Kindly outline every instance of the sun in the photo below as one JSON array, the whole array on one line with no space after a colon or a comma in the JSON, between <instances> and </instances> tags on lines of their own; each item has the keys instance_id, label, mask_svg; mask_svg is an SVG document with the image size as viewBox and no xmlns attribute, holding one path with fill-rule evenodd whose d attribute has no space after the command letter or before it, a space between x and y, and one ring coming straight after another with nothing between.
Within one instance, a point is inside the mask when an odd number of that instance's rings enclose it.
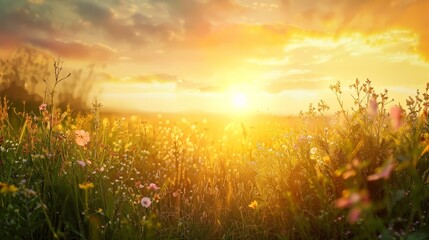
<instances>
[{"instance_id":1,"label":"sun","mask_svg":"<svg viewBox=\"0 0 429 240\"><path fill-rule=\"evenodd\" d=\"M237 109L242 109L246 108L248 104L248 100L247 95L241 92L236 92L238 93L234 93L232 97L232 105Z\"/></svg>"}]
</instances>

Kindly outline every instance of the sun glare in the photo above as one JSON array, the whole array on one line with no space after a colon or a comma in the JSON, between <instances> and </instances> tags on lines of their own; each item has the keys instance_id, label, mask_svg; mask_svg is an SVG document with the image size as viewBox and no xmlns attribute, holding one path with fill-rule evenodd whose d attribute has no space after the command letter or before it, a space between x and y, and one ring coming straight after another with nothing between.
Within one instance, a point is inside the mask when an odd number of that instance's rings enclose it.
<instances>
[{"instance_id":1,"label":"sun glare","mask_svg":"<svg viewBox=\"0 0 429 240\"><path fill-rule=\"evenodd\" d=\"M239 92L240 93L236 93L233 95L232 102L233 106L237 109L243 109L247 107L248 103L248 99L246 95L246 94Z\"/></svg>"}]
</instances>

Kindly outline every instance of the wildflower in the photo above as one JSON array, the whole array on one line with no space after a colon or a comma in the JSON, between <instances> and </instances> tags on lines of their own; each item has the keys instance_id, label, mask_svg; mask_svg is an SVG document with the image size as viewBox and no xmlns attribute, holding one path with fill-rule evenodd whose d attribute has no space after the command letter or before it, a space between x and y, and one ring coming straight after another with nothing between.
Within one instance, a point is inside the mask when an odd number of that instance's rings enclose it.
<instances>
[{"instance_id":1,"label":"wildflower","mask_svg":"<svg viewBox=\"0 0 429 240\"><path fill-rule=\"evenodd\" d=\"M326 156L322 157L323 162L325 163L329 163L330 162L330 158L327 154Z\"/></svg>"},{"instance_id":2,"label":"wildflower","mask_svg":"<svg viewBox=\"0 0 429 240\"><path fill-rule=\"evenodd\" d=\"M151 204L151 200L147 197L143 197L140 202L143 207L148 208Z\"/></svg>"},{"instance_id":3,"label":"wildflower","mask_svg":"<svg viewBox=\"0 0 429 240\"><path fill-rule=\"evenodd\" d=\"M33 197L37 194L34 190L30 189L25 189L24 191L24 195L28 198Z\"/></svg>"},{"instance_id":4,"label":"wildflower","mask_svg":"<svg viewBox=\"0 0 429 240\"><path fill-rule=\"evenodd\" d=\"M352 224L359 220L361 215L362 211L370 207L370 203L368 195L366 191L354 192L350 193L349 191L344 191L343 193L343 197L340 197L342 198L336 200L335 205L338 208L350 208L350 210L348 216L348 222Z\"/></svg>"},{"instance_id":5,"label":"wildflower","mask_svg":"<svg viewBox=\"0 0 429 240\"><path fill-rule=\"evenodd\" d=\"M141 183L140 181L136 181L135 184L136 187L139 188L143 188L144 187Z\"/></svg>"},{"instance_id":6,"label":"wildflower","mask_svg":"<svg viewBox=\"0 0 429 240\"><path fill-rule=\"evenodd\" d=\"M84 161L80 160L77 161L77 162L80 166L85 167L86 165L86 163Z\"/></svg>"},{"instance_id":7,"label":"wildflower","mask_svg":"<svg viewBox=\"0 0 429 240\"><path fill-rule=\"evenodd\" d=\"M9 184L0 182L0 193L4 194L13 193L17 192L19 190L15 185L11 184L11 185Z\"/></svg>"},{"instance_id":8,"label":"wildflower","mask_svg":"<svg viewBox=\"0 0 429 240\"><path fill-rule=\"evenodd\" d=\"M85 146L90 140L89 133L83 130L76 130L75 133L76 137L75 139L76 143L80 146Z\"/></svg>"},{"instance_id":9,"label":"wildflower","mask_svg":"<svg viewBox=\"0 0 429 240\"><path fill-rule=\"evenodd\" d=\"M94 184L90 182L84 182L86 183L79 184L79 188L85 190L87 190L91 188L94 188Z\"/></svg>"},{"instance_id":10,"label":"wildflower","mask_svg":"<svg viewBox=\"0 0 429 240\"><path fill-rule=\"evenodd\" d=\"M178 197L181 192L181 190L179 189L177 190L176 191L172 193L173 197L176 197L174 198Z\"/></svg>"},{"instance_id":11,"label":"wildflower","mask_svg":"<svg viewBox=\"0 0 429 240\"><path fill-rule=\"evenodd\" d=\"M47 110L47 105L48 104L44 103L40 105L39 108L40 111L44 111Z\"/></svg>"},{"instance_id":12,"label":"wildflower","mask_svg":"<svg viewBox=\"0 0 429 240\"><path fill-rule=\"evenodd\" d=\"M251 202L248 206L249 208L256 209L257 205L258 207L258 202L255 200Z\"/></svg>"},{"instance_id":13,"label":"wildflower","mask_svg":"<svg viewBox=\"0 0 429 240\"><path fill-rule=\"evenodd\" d=\"M343 179L347 179L356 175L356 171L352 169L350 170L346 170L346 171L342 173Z\"/></svg>"},{"instance_id":14,"label":"wildflower","mask_svg":"<svg viewBox=\"0 0 429 240\"><path fill-rule=\"evenodd\" d=\"M390 116L393 128L396 130L400 128L401 127L402 113L402 108L398 107L399 106L395 106L391 108L390 112Z\"/></svg>"},{"instance_id":15,"label":"wildflower","mask_svg":"<svg viewBox=\"0 0 429 240\"><path fill-rule=\"evenodd\" d=\"M362 166L359 160L360 159L354 158L351 163L346 164L346 166L340 169L338 169L335 171L335 175L339 177L340 176L344 177L343 178L343 179L347 179L356 175L356 170L357 170L363 167Z\"/></svg>"},{"instance_id":16,"label":"wildflower","mask_svg":"<svg viewBox=\"0 0 429 240\"><path fill-rule=\"evenodd\" d=\"M344 191L343 193L343 197L340 197L342 198L336 200L336 204L335 204L337 208L346 208L354 205L360 202L362 198L361 194L357 192L349 193L348 191Z\"/></svg>"},{"instance_id":17,"label":"wildflower","mask_svg":"<svg viewBox=\"0 0 429 240\"><path fill-rule=\"evenodd\" d=\"M96 213L103 214L103 209L102 208L98 208L99 209L95 211L98 212Z\"/></svg>"},{"instance_id":18,"label":"wildflower","mask_svg":"<svg viewBox=\"0 0 429 240\"><path fill-rule=\"evenodd\" d=\"M155 202L159 202L159 201L161 198L159 194L154 194L153 199Z\"/></svg>"},{"instance_id":19,"label":"wildflower","mask_svg":"<svg viewBox=\"0 0 429 240\"><path fill-rule=\"evenodd\" d=\"M150 183L148 187L146 188L152 190L156 190L161 189L154 183Z\"/></svg>"},{"instance_id":20,"label":"wildflower","mask_svg":"<svg viewBox=\"0 0 429 240\"><path fill-rule=\"evenodd\" d=\"M378 180L382 178L386 179L387 180L389 178L394 166L392 160L390 160L378 171L379 172L371 175L367 177L368 181L373 181Z\"/></svg>"},{"instance_id":21,"label":"wildflower","mask_svg":"<svg viewBox=\"0 0 429 240\"><path fill-rule=\"evenodd\" d=\"M356 223L360 218L362 213L362 208L358 207L356 207L352 208L349 212L348 217L348 222L352 224Z\"/></svg>"}]
</instances>

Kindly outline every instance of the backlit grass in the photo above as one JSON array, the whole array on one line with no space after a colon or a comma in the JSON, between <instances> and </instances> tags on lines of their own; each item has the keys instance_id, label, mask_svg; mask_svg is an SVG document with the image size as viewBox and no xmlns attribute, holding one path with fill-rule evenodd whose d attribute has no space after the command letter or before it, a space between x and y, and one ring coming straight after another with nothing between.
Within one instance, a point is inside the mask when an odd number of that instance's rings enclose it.
<instances>
[{"instance_id":1,"label":"backlit grass","mask_svg":"<svg viewBox=\"0 0 429 240\"><path fill-rule=\"evenodd\" d=\"M342 88L339 83L330 87L338 100L338 106L328 106L323 101L294 118L267 116L230 117L193 115L188 117L175 115L161 116L104 114L100 103L94 102L91 112L77 113L71 109L61 110L55 106L54 91L37 112L14 112L5 97L0 106L0 239L271 239L429 239L428 219L429 191L428 185L429 163L429 139L427 113L429 102L428 88L407 100L407 106L401 106L390 100L386 91L379 93L372 88L370 81L356 82L353 86ZM347 109L342 102L351 93L355 105ZM336 114L328 114L329 108L338 110Z\"/></svg>"}]
</instances>

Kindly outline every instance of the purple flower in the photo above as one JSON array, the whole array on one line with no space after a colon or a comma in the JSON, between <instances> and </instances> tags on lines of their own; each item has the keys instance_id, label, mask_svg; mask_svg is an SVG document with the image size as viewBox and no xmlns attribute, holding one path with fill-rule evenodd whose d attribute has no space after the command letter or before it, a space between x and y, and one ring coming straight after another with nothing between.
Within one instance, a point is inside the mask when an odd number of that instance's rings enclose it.
<instances>
[{"instance_id":1,"label":"purple flower","mask_svg":"<svg viewBox=\"0 0 429 240\"><path fill-rule=\"evenodd\" d=\"M151 202L150 198L146 197L143 197L141 200L141 205L146 208L150 207L151 203Z\"/></svg>"}]
</instances>

